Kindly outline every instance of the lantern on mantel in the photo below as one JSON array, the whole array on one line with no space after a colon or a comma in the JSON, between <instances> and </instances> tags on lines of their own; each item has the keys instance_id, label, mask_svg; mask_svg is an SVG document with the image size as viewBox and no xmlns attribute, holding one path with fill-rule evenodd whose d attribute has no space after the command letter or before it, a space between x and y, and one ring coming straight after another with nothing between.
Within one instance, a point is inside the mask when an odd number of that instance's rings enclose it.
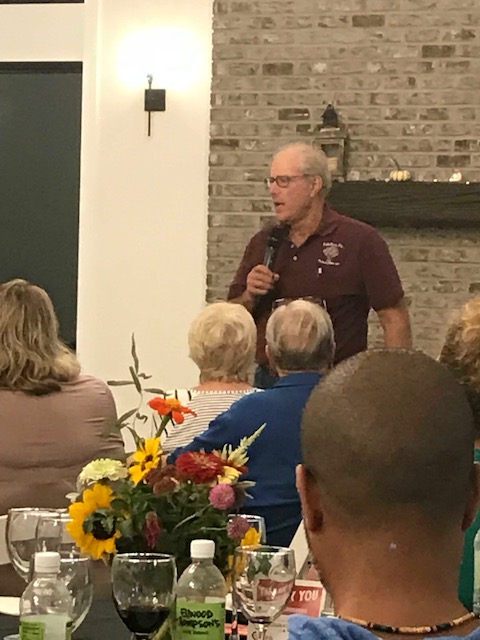
<instances>
[{"instance_id":1,"label":"lantern on mantel","mask_svg":"<svg viewBox=\"0 0 480 640\"><path fill-rule=\"evenodd\" d=\"M315 127L315 137L313 141L313 145L321 148L327 157L330 171L333 178L345 179L345 147L347 136L347 131L345 125L341 122L338 114L333 104L329 103L322 115L322 124Z\"/></svg>"}]
</instances>

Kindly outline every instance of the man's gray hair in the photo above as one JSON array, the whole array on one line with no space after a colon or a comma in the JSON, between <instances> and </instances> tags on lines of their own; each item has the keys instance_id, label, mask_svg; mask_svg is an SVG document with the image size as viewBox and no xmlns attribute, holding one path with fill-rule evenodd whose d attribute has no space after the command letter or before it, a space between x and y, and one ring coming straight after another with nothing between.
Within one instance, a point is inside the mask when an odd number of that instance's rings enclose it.
<instances>
[{"instance_id":1,"label":"man's gray hair","mask_svg":"<svg viewBox=\"0 0 480 640\"><path fill-rule=\"evenodd\" d=\"M299 298L277 308L269 318L266 329L266 342L268 346L270 358L278 371L285 373L299 371L319 371L326 370L332 365L335 347L333 328L329 314L318 304Z\"/></svg>"},{"instance_id":2,"label":"man's gray hair","mask_svg":"<svg viewBox=\"0 0 480 640\"><path fill-rule=\"evenodd\" d=\"M302 167L305 174L313 176L319 176L322 180L322 187L321 192L322 196L326 196L332 187L332 179L330 170L328 164L328 159L323 150L310 144L302 142L295 142L282 147L277 153L291 149L297 150L301 157Z\"/></svg>"}]
</instances>

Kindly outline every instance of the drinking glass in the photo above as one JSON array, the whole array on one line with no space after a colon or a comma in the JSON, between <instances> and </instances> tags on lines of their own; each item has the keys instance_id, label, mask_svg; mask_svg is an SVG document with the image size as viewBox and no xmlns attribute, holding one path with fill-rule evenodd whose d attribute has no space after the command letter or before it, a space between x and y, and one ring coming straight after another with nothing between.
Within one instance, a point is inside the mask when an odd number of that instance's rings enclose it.
<instances>
[{"instance_id":1,"label":"drinking glass","mask_svg":"<svg viewBox=\"0 0 480 640\"><path fill-rule=\"evenodd\" d=\"M43 516L56 514L59 511L54 509L34 508L13 508L8 511L6 530L6 535L7 551L11 562L16 572L21 578L27 582L30 575L31 563L31 559L36 550L36 530L39 519Z\"/></svg>"},{"instance_id":2,"label":"drinking glass","mask_svg":"<svg viewBox=\"0 0 480 640\"><path fill-rule=\"evenodd\" d=\"M59 577L63 579L72 597L73 604L72 611L72 633L82 624L89 611L93 600L93 593L94 589L91 577L90 564L90 559L79 554L75 555L71 552L67 555L61 555L61 563Z\"/></svg>"},{"instance_id":3,"label":"drinking glass","mask_svg":"<svg viewBox=\"0 0 480 640\"><path fill-rule=\"evenodd\" d=\"M36 551L55 551L60 553L61 557L66 557L70 556L74 557L78 556L79 552L77 545L67 530L67 524L72 520L68 512L58 511L60 512L44 514L38 518L36 530Z\"/></svg>"},{"instance_id":4,"label":"drinking glass","mask_svg":"<svg viewBox=\"0 0 480 640\"><path fill-rule=\"evenodd\" d=\"M236 515L231 513L228 518L228 523L235 519L239 517L245 519L248 523L251 529L255 529L260 535L260 543L265 545L266 541L266 530L265 519L261 516L245 514L240 514Z\"/></svg>"},{"instance_id":5,"label":"drinking glass","mask_svg":"<svg viewBox=\"0 0 480 640\"><path fill-rule=\"evenodd\" d=\"M174 602L177 576L175 558L171 555L151 553L126 553L115 555L112 566L112 588L114 603L123 622L132 633L132 639L139 640L146 640L167 621Z\"/></svg>"},{"instance_id":6,"label":"drinking glass","mask_svg":"<svg viewBox=\"0 0 480 640\"><path fill-rule=\"evenodd\" d=\"M16 572L25 582L29 581L31 573L31 560L36 548L36 529L39 518L45 515L58 513L56 509L36 508L13 508L8 511L6 527L6 542L8 555L12 565ZM4 638L4 640L19 640L19 634L12 634Z\"/></svg>"},{"instance_id":7,"label":"drinking glass","mask_svg":"<svg viewBox=\"0 0 480 640\"><path fill-rule=\"evenodd\" d=\"M228 518L229 523L239 517L243 518L248 522L250 529L253 529L259 533L259 540L260 544L266 544L266 530L265 519L261 516L246 514L231 514ZM239 615L232 598L231 613L231 627L230 640L238 640L239 636L239 624L246 624L245 620Z\"/></svg>"},{"instance_id":8,"label":"drinking glass","mask_svg":"<svg viewBox=\"0 0 480 640\"><path fill-rule=\"evenodd\" d=\"M235 550L233 572L233 598L236 609L242 612L248 620L255 625L254 640L265 640L268 625L280 616L289 601L295 582L295 560L293 550L281 547L263 546L259 547L239 547Z\"/></svg>"}]
</instances>

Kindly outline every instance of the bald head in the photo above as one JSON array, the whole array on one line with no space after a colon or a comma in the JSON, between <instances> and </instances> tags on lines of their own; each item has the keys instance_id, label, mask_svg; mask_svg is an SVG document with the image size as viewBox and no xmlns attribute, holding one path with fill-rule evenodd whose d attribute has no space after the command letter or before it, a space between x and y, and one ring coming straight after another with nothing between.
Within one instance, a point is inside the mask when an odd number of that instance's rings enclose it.
<instances>
[{"instance_id":1,"label":"bald head","mask_svg":"<svg viewBox=\"0 0 480 640\"><path fill-rule=\"evenodd\" d=\"M302 425L302 441L304 465L315 480L327 504L345 522L351 522L359 526L375 526L379 523L398 522L402 512L438 526L449 525L461 517L467 501L472 471L474 438L473 417L463 390L450 373L441 365L420 352L397 350L371 350L358 355L339 365L314 390L305 409Z\"/></svg>"}]
</instances>

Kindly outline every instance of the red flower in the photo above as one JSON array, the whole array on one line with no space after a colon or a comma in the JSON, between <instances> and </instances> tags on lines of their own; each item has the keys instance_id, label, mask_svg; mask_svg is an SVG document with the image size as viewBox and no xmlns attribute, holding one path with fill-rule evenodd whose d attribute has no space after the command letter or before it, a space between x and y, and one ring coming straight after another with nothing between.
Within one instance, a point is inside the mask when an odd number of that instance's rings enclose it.
<instances>
[{"instance_id":1,"label":"red flower","mask_svg":"<svg viewBox=\"0 0 480 640\"><path fill-rule=\"evenodd\" d=\"M187 452L180 455L176 461L176 465L178 473L181 479L188 479L192 480L197 484L209 483L222 474L225 464L223 460L215 454L202 452Z\"/></svg>"},{"instance_id":2,"label":"red flower","mask_svg":"<svg viewBox=\"0 0 480 640\"><path fill-rule=\"evenodd\" d=\"M162 533L163 529L158 517L158 516L155 512L151 511L146 514L145 529L145 534L148 545L150 549L154 549L157 543L159 535Z\"/></svg>"},{"instance_id":3,"label":"red flower","mask_svg":"<svg viewBox=\"0 0 480 640\"><path fill-rule=\"evenodd\" d=\"M160 416L170 416L171 420L177 424L182 424L184 421L184 414L190 414L196 417L196 413L187 407L183 406L177 398L170 398L154 397L147 403L153 410L157 411Z\"/></svg>"}]
</instances>

